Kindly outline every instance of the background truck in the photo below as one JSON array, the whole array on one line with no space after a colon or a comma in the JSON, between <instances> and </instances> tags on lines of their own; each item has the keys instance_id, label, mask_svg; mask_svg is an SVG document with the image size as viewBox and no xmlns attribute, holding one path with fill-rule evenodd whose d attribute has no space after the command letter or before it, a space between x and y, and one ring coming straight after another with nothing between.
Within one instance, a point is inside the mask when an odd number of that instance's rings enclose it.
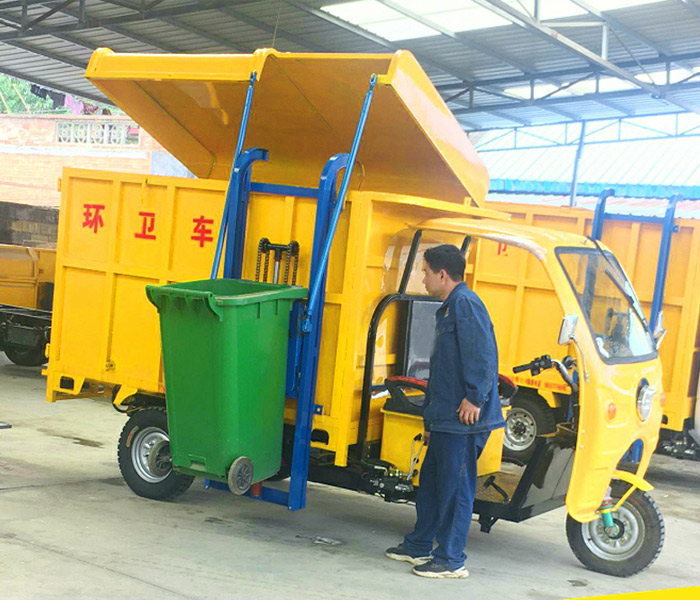
<instances>
[{"instance_id":1,"label":"background truck","mask_svg":"<svg viewBox=\"0 0 700 600\"><path fill-rule=\"evenodd\" d=\"M56 251L52 249L35 248L12 245L0 244L0 347L11 361L21 366L37 366L46 362L45 347L50 335L51 313L53 294Z\"/></svg>"}]
</instances>

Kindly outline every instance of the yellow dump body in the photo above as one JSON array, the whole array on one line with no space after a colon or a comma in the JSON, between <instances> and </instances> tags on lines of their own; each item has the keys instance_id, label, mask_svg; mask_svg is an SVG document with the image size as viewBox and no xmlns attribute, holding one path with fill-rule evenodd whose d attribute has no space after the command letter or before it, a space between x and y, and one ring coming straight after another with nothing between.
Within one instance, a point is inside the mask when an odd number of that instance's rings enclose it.
<instances>
[{"instance_id":1,"label":"yellow dump body","mask_svg":"<svg viewBox=\"0 0 700 600\"><path fill-rule=\"evenodd\" d=\"M284 245L295 239L300 245L298 284L308 285L316 200L299 196L290 186L317 187L325 163L335 154L349 151L371 76L378 78L349 191L330 255L316 401L323 407L313 426L328 433L328 444L317 444L335 452L336 465L346 464L348 446L357 440L366 338L370 317L380 298L396 289L399 259L384 267L394 234L425 219L454 216L506 218L501 214L481 208L488 186L488 176L470 141L410 52L386 55L291 54L262 49L251 55L159 55L117 54L103 48L95 52L85 75L201 179L160 178L65 169L61 187L56 297L48 374L48 400L86 395L118 385L117 404L136 393L164 393L156 310L145 300L144 285L207 278L211 268L237 136L252 72L255 85L244 148L259 147L269 150L269 160L253 165L251 181L287 186L284 196L255 192L250 195L242 277L254 278L258 243L263 237ZM368 438L380 438L382 400L372 402ZM377 382L395 368L396 351L391 349L376 366ZM381 325L384 337L393 344L397 311L390 309ZM286 419L293 420L294 402L288 402Z\"/></svg>"},{"instance_id":2,"label":"yellow dump body","mask_svg":"<svg viewBox=\"0 0 700 600\"><path fill-rule=\"evenodd\" d=\"M685 420L693 416L693 410L698 394L698 374L700 370L700 221L689 219L675 219L678 230L672 235L668 272L663 300L664 326L668 331L659 350L663 371L663 387L666 397L662 428L683 432ZM639 221L606 220L603 230L602 241L614 252L630 279L648 318L652 301L662 228L662 224ZM493 202L489 207L506 211L512 215L512 222L586 235L590 234L594 213L587 209ZM557 349L550 332L558 330L562 313L544 311L547 319L539 318L536 326L550 333L541 337L529 335L526 314L514 330L514 339L523 340L522 344L511 346L512 355L505 361L508 365L528 362L531 357L545 353L555 354ZM539 284L539 278L533 281L529 266L509 264L502 254L487 264L480 264L479 272L487 281L508 274L506 287L515 285L522 288L524 298L547 294ZM553 399L545 393L549 385L545 377L532 378L515 376L518 384L538 388L551 404Z\"/></svg>"},{"instance_id":3,"label":"yellow dump body","mask_svg":"<svg viewBox=\"0 0 700 600\"><path fill-rule=\"evenodd\" d=\"M54 275L56 250L40 249L21 246L0 244L0 304L6 304L31 308L51 309L51 291Z\"/></svg>"},{"instance_id":4,"label":"yellow dump body","mask_svg":"<svg viewBox=\"0 0 700 600\"><path fill-rule=\"evenodd\" d=\"M122 386L118 401L134 393L160 394L164 393L157 311L147 300L144 289L147 284L156 285L207 278L214 257L215 235L223 211L226 182L65 169L62 180L56 287L48 371L48 400L82 396L84 383ZM352 192L342 213L329 261L316 401L323 406L323 413L314 417L314 428L327 432L329 443L316 445L336 452L336 464L345 465L348 446L357 441L365 350L371 314L381 298L397 290L401 247L394 247L397 232L431 218L486 214L484 210L437 200L370 192ZM264 237L285 244L295 239L300 245L298 284L308 285L315 211L315 199L251 193L242 278L255 278L258 241ZM381 359L375 362L375 383L381 383L386 375L395 374L397 311L389 310L380 325ZM382 398L373 401L369 425L369 439L380 439ZM285 418L293 423L294 403L289 402ZM454 235L444 239L461 243L463 236Z\"/></svg>"}]
</instances>

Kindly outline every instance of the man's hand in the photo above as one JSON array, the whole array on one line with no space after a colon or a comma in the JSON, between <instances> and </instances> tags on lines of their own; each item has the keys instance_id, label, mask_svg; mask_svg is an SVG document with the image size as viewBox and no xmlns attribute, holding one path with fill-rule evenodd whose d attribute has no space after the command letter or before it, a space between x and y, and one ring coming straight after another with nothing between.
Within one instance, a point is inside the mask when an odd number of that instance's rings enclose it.
<instances>
[{"instance_id":1,"label":"man's hand","mask_svg":"<svg viewBox=\"0 0 700 600\"><path fill-rule=\"evenodd\" d=\"M427 446L429 444L430 438L430 431L424 431L423 434L423 438L424 444Z\"/></svg>"},{"instance_id":2,"label":"man's hand","mask_svg":"<svg viewBox=\"0 0 700 600\"><path fill-rule=\"evenodd\" d=\"M456 412L458 413L460 422L466 425L472 425L479 419L480 409L464 398L461 402Z\"/></svg>"}]
</instances>

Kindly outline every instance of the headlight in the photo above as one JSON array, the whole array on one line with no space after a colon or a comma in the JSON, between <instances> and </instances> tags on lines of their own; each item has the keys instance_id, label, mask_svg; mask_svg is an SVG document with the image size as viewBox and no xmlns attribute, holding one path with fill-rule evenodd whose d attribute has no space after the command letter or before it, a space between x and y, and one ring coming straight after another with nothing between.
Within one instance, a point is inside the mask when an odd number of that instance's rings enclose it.
<instances>
[{"instance_id":1,"label":"headlight","mask_svg":"<svg viewBox=\"0 0 700 600\"><path fill-rule=\"evenodd\" d=\"M651 412L653 404L653 400L656 390L649 385L647 381L644 378L640 383L637 394L637 398L636 405L639 418L643 421L647 420Z\"/></svg>"}]
</instances>

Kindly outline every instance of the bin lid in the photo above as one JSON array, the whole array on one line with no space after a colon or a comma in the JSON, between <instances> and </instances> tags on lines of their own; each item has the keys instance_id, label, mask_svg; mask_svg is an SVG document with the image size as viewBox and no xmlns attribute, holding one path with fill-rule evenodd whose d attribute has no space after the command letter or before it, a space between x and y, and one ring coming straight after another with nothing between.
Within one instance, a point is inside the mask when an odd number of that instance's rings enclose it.
<instances>
[{"instance_id":1,"label":"bin lid","mask_svg":"<svg viewBox=\"0 0 700 600\"><path fill-rule=\"evenodd\" d=\"M489 182L487 172L469 139L413 55L406 50L390 54L333 54L285 53L265 48L248 55L123 54L102 48L94 51L85 76L199 178L228 179L251 72L258 74L244 148L261 147L270 151L268 163L257 163L253 169L253 180L262 182L317 187L324 164L334 153L349 152L371 75L379 76L350 188L422 196L478 206L484 201Z\"/></svg>"}]
</instances>

